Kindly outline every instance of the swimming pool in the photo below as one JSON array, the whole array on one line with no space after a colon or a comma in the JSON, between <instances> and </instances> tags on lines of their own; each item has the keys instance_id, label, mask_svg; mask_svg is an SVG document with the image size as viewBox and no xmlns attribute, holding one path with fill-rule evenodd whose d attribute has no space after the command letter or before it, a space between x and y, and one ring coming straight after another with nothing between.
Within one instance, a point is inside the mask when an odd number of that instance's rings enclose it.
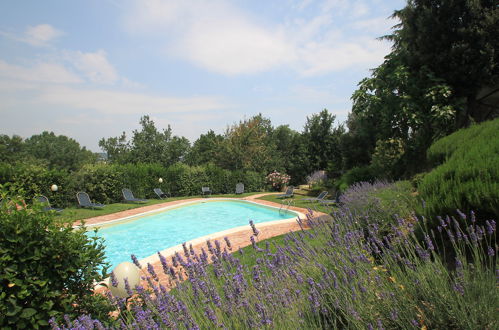
<instances>
[{"instance_id":1,"label":"swimming pool","mask_svg":"<svg viewBox=\"0 0 499 330\"><path fill-rule=\"evenodd\" d=\"M193 239L236 227L243 226L248 226L249 220L259 223L285 219L295 218L297 213L265 206L255 203L243 201L223 200L213 200L211 201L193 202L149 214L137 216L108 224L96 225L99 229L97 235L104 238L106 247L105 253L112 269L120 263L126 261L130 261L130 255L134 254L140 259L153 255L157 252ZM89 235L94 235L89 230Z\"/></svg>"}]
</instances>

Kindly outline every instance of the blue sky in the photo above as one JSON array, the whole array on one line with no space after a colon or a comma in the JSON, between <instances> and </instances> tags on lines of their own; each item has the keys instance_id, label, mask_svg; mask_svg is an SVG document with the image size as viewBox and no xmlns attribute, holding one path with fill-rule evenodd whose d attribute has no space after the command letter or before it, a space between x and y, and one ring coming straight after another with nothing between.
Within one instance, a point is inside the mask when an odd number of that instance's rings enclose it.
<instances>
[{"instance_id":1,"label":"blue sky","mask_svg":"<svg viewBox=\"0 0 499 330\"><path fill-rule=\"evenodd\" d=\"M46 130L72 137L91 150L100 152L97 140L137 129L140 116L150 115L160 130L171 124L174 134L186 137L192 141L210 129L222 134L229 125L259 113L271 119L274 125L289 124L291 128L301 132L307 117L326 108L336 115L340 122L345 120L351 107L350 97L361 79L369 75L369 69L376 67L390 50L390 43L375 38L389 33L396 21L388 19L395 9L401 9L406 2L398 0L280 0L270 1L232 0L88 0L82 1L47 0L43 1L0 1L0 134L17 135L28 137Z\"/></svg>"}]
</instances>

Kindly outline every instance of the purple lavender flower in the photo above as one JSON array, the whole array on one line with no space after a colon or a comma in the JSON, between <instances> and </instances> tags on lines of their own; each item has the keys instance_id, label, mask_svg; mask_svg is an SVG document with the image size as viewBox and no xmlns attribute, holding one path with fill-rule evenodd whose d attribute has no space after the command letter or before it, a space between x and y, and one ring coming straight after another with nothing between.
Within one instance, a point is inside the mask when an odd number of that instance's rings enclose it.
<instances>
[{"instance_id":1,"label":"purple lavender flower","mask_svg":"<svg viewBox=\"0 0 499 330\"><path fill-rule=\"evenodd\" d=\"M494 256L495 254L494 248L493 250L489 245L487 252L488 256Z\"/></svg>"},{"instance_id":2,"label":"purple lavender flower","mask_svg":"<svg viewBox=\"0 0 499 330\"><path fill-rule=\"evenodd\" d=\"M158 277L155 271L153 266L151 265L153 264L147 263L147 269L149 273L153 278L154 279L157 281L158 281Z\"/></svg>"},{"instance_id":3,"label":"purple lavender flower","mask_svg":"<svg viewBox=\"0 0 499 330\"><path fill-rule=\"evenodd\" d=\"M212 322L216 325L218 325L217 319L215 314L213 310L209 307L205 307L205 314L211 322Z\"/></svg>"},{"instance_id":4,"label":"purple lavender flower","mask_svg":"<svg viewBox=\"0 0 499 330\"><path fill-rule=\"evenodd\" d=\"M142 269L142 267L137 258L133 253L131 256L131 258L132 260L135 265L140 269Z\"/></svg>"},{"instance_id":5,"label":"purple lavender flower","mask_svg":"<svg viewBox=\"0 0 499 330\"><path fill-rule=\"evenodd\" d=\"M112 286L117 287L118 285L118 281L113 271L110 275L111 281Z\"/></svg>"},{"instance_id":6,"label":"purple lavender flower","mask_svg":"<svg viewBox=\"0 0 499 330\"><path fill-rule=\"evenodd\" d=\"M176 256L175 255L171 257L173 267L176 267L174 268L178 267L178 264Z\"/></svg>"},{"instance_id":7,"label":"purple lavender flower","mask_svg":"<svg viewBox=\"0 0 499 330\"><path fill-rule=\"evenodd\" d=\"M426 234L425 236L425 240L428 248L430 250L434 250L434 248L431 238L430 239L429 235Z\"/></svg>"},{"instance_id":8,"label":"purple lavender flower","mask_svg":"<svg viewBox=\"0 0 499 330\"><path fill-rule=\"evenodd\" d=\"M131 288L130 287L128 280L128 278L124 278L125 289L128 295L131 296L133 295L133 292Z\"/></svg>"},{"instance_id":9,"label":"purple lavender flower","mask_svg":"<svg viewBox=\"0 0 499 330\"><path fill-rule=\"evenodd\" d=\"M161 263L163 271L165 274L169 274L168 273L169 266L168 266L166 258L158 251L157 253Z\"/></svg>"},{"instance_id":10,"label":"purple lavender flower","mask_svg":"<svg viewBox=\"0 0 499 330\"><path fill-rule=\"evenodd\" d=\"M228 248L230 249L228 250L232 250L232 247L228 237L224 237L224 239Z\"/></svg>"},{"instance_id":11,"label":"purple lavender flower","mask_svg":"<svg viewBox=\"0 0 499 330\"><path fill-rule=\"evenodd\" d=\"M487 220L486 223L487 233L490 235L492 235L494 232L496 228L496 222L493 220Z\"/></svg>"},{"instance_id":12,"label":"purple lavender flower","mask_svg":"<svg viewBox=\"0 0 499 330\"><path fill-rule=\"evenodd\" d=\"M259 232L254 223L251 219L249 222L249 223L252 229L254 236L257 237L259 233Z\"/></svg>"}]
</instances>

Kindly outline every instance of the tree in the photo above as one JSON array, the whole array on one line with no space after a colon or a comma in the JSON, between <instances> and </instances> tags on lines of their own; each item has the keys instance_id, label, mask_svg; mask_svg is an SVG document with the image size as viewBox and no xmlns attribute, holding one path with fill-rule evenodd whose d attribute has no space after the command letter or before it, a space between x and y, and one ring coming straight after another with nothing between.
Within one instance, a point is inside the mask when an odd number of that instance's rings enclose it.
<instances>
[{"instance_id":1,"label":"tree","mask_svg":"<svg viewBox=\"0 0 499 330\"><path fill-rule=\"evenodd\" d=\"M273 170L279 170L283 168L282 159L276 149L275 141L271 140L272 128L271 121L260 114L249 119L240 122L227 129L217 159L218 165L225 169L236 170L248 170L260 172L269 172Z\"/></svg>"},{"instance_id":2,"label":"tree","mask_svg":"<svg viewBox=\"0 0 499 330\"><path fill-rule=\"evenodd\" d=\"M307 117L307 121L304 128L303 135L307 152L307 156L310 161L310 166L309 171L310 173L316 170L323 170L328 169L333 175L338 173L341 169L342 159L340 144L341 137L345 132L343 125L334 127L335 116L325 109L318 114L314 114L310 117Z\"/></svg>"},{"instance_id":3,"label":"tree","mask_svg":"<svg viewBox=\"0 0 499 330\"><path fill-rule=\"evenodd\" d=\"M357 164L371 158L376 145L382 145L391 138L401 142L397 149L400 153L400 161L390 163L396 168L387 169L398 176L411 174L423 170L426 162L426 151L433 141L451 133L458 128L468 125L470 121L481 121L498 115L498 108L482 105L477 98L482 88L496 84L499 80L497 45L499 44L498 29L499 10L495 1L481 0L410 0L405 8L394 14L400 21L391 35L384 37L394 42L392 51L381 65L373 70L371 77L363 79L352 97L353 105L349 126L355 126L355 130L351 130L343 142L345 147L349 143L359 143L369 154L359 153L360 160L352 159L353 154L344 158L345 165Z\"/></svg>"},{"instance_id":4,"label":"tree","mask_svg":"<svg viewBox=\"0 0 499 330\"><path fill-rule=\"evenodd\" d=\"M101 149L107 153L108 160L115 163L123 164L127 163L130 158L130 146L126 138L126 134L124 131L121 136L117 137L111 137L107 139L102 138L99 142Z\"/></svg>"},{"instance_id":5,"label":"tree","mask_svg":"<svg viewBox=\"0 0 499 330\"><path fill-rule=\"evenodd\" d=\"M299 184L305 181L306 177L309 173L310 164L309 160L306 156L306 148L304 139L300 133L290 129L288 125L280 125L273 130L272 135L272 139L276 144L277 151L282 159L282 161L285 172L291 176L291 184Z\"/></svg>"},{"instance_id":6,"label":"tree","mask_svg":"<svg viewBox=\"0 0 499 330\"><path fill-rule=\"evenodd\" d=\"M96 155L84 147L81 147L77 141L62 135L57 136L52 132L45 131L41 134L32 136L24 141L24 146L25 154L30 157L40 160L45 160L49 168L54 169L63 169L71 171L79 169L84 164L96 162Z\"/></svg>"},{"instance_id":7,"label":"tree","mask_svg":"<svg viewBox=\"0 0 499 330\"><path fill-rule=\"evenodd\" d=\"M394 16L401 20L390 40L395 41L394 50L404 50L405 62L412 76L424 75L428 72L451 88L455 93L454 97L466 99L464 106L458 109L456 120L456 128L467 126L471 120L480 122L497 116L499 108L485 108L481 106L477 96L484 87L496 85L499 81L499 54L497 50L499 43L499 8L496 0L410 0L405 8L395 12Z\"/></svg>"},{"instance_id":8,"label":"tree","mask_svg":"<svg viewBox=\"0 0 499 330\"><path fill-rule=\"evenodd\" d=\"M185 157L190 147L189 141L183 137L172 136L172 131L170 125L161 132L157 129L153 121L147 115L140 118L141 129L133 131L132 137L131 141L127 141L125 133L118 137L104 138L99 141L99 145L108 155L110 161L121 164L132 163L157 163L168 166L180 161Z\"/></svg>"},{"instance_id":9,"label":"tree","mask_svg":"<svg viewBox=\"0 0 499 330\"><path fill-rule=\"evenodd\" d=\"M214 130L210 130L205 134L201 134L199 138L194 142L192 147L189 152L186 156L186 162L190 165L200 165L210 163L216 163L219 152L218 150L220 146L224 139L223 135L215 134Z\"/></svg>"},{"instance_id":10,"label":"tree","mask_svg":"<svg viewBox=\"0 0 499 330\"><path fill-rule=\"evenodd\" d=\"M10 137L7 135L0 135L0 162L6 162L11 163L20 160L24 155L24 144L23 140L20 136L16 135Z\"/></svg>"}]
</instances>

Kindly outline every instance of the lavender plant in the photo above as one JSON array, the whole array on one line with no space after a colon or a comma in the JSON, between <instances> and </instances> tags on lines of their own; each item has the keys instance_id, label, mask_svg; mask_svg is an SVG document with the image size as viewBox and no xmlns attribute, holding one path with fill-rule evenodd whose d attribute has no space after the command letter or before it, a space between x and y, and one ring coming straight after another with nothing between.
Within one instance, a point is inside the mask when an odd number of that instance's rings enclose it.
<instances>
[{"instance_id":1,"label":"lavender plant","mask_svg":"<svg viewBox=\"0 0 499 330\"><path fill-rule=\"evenodd\" d=\"M490 220L485 227L477 226L470 215L470 223L464 228L452 217L443 219L439 232L427 232L422 242L413 233L417 226L425 227L426 220L399 218L390 235L383 237L375 218L372 222L364 216L362 225L357 214L343 210L332 214L332 219L308 217L307 222L311 229L287 234L279 245L256 242L243 255L231 253L219 243L209 244L208 251L196 254L186 250L184 256L177 254L171 263L163 258L165 272L175 288L170 290L151 273L144 274L149 284L148 288L136 287L138 294L125 305L116 301L117 309L121 311L117 323L119 328L172 328L205 329L217 327L226 328L347 328L360 329L405 328L409 329L430 328L491 329L498 327L496 314L498 305L496 223ZM83 316L64 325L52 323L53 328L99 328L102 324ZM438 235L451 241L455 262L449 266L441 257L447 251L440 251L434 241ZM255 262L248 264L242 261L246 258L254 258Z\"/></svg>"}]
</instances>

